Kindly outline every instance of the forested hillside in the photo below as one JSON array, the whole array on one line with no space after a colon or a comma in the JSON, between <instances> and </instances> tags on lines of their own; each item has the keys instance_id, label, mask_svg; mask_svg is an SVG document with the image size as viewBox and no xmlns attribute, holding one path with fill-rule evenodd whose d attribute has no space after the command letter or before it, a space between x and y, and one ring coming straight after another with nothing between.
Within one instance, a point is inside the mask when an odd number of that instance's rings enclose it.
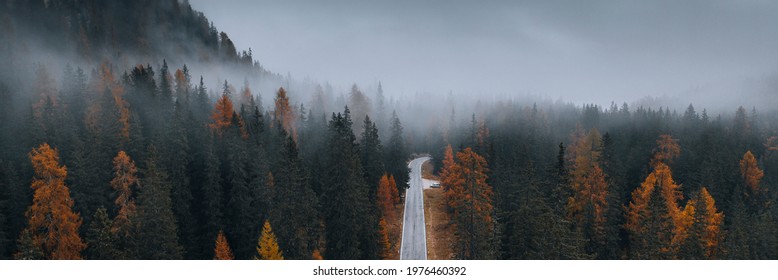
<instances>
[{"instance_id":1,"label":"forested hillside","mask_svg":"<svg viewBox=\"0 0 778 280\"><path fill-rule=\"evenodd\" d=\"M388 239L387 224L400 219L394 211L408 184L408 162L413 154L431 154L442 185L457 242L450 245L458 259L778 259L778 214L775 206L778 177L778 111L732 106L731 110L711 112L688 103L656 108L637 104L605 107L496 95L443 96L421 92L411 96L385 91L383 85L333 85L281 76L263 68L250 51L238 51L228 36L185 1L22 1L4 0L0 6L0 126L0 259L386 259L397 241Z\"/></svg>"},{"instance_id":2,"label":"forested hillside","mask_svg":"<svg viewBox=\"0 0 778 280\"><path fill-rule=\"evenodd\" d=\"M375 191L384 172L408 173L404 167L407 156L400 120L385 118L386 141L382 146L376 125L360 106L355 120L345 103L337 113L292 102L283 87L269 94L274 103L263 105L259 94L252 91L248 81L271 81L275 76L263 70L247 51L238 53L225 33L219 33L204 15L177 1L118 2L40 1L4 1L3 18L7 24L2 43L7 65L26 65L0 76L1 131L0 144L0 257L27 259L207 259L230 256L241 259L263 258L271 239L283 258L375 259L384 253L378 243L380 215ZM222 81L221 88L209 89L203 81L207 76L192 77L187 62L199 65L214 65L244 74L243 81ZM34 52L60 52L57 62L50 64ZM348 100L365 100L355 85ZM183 63L169 66L165 56ZM318 99L324 98L324 90L319 86ZM224 75L206 71L202 74Z\"/></svg>"},{"instance_id":3,"label":"forested hillside","mask_svg":"<svg viewBox=\"0 0 778 280\"><path fill-rule=\"evenodd\" d=\"M482 117L474 115L471 123L451 125L436 141L436 158L458 238L471 246L454 247L456 253L462 258L552 259L775 259L776 245L775 169L778 165L775 111L764 113L739 107L728 117L720 115L710 116L706 110L698 111L691 105L682 113L665 109L637 108L631 111L627 105L605 109L592 105L580 107L553 105L543 109L530 105L505 103L494 105L492 113Z\"/></svg>"}]
</instances>

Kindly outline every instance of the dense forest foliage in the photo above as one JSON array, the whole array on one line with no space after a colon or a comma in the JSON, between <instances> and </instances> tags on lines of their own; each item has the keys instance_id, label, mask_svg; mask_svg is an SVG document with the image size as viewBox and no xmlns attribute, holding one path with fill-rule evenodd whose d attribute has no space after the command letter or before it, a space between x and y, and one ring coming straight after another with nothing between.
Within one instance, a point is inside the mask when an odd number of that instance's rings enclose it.
<instances>
[{"instance_id":1,"label":"dense forest foliage","mask_svg":"<svg viewBox=\"0 0 778 280\"><path fill-rule=\"evenodd\" d=\"M507 102L494 105L492 113L480 118L474 115L468 125L453 123L432 145L442 181L460 240L475 239L486 244L455 249L459 257L468 258L545 259L773 259L777 257L775 192L778 143L776 139L775 112L765 114L740 107L729 117L710 117L705 109L699 112L691 105L682 113L661 108L656 110L640 107L631 111L626 104L605 109L595 106L550 106L546 109ZM477 172L462 172L470 166L485 166L488 180L478 183ZM474 223L468 219L471 212L494 219L494 224ZM494 208L479 207L475 194L481 192ZM475 152L484 160L475 165L466 155Z\"/></svg>"},{"instance_id":2,"label":"dense forest foliage","mask_svg":"<svg viewBox=\"0 0 778 280\"><path fill-rule=\"evenodd\" d=\"M459 259L778 259L778 215L775 208L778 160L778 113L734 106L729 112L709 112L684 103L682 113L668 107L576 105L542 100L492 99L449 95L446 100L433 95L389 97L380 83L338 92L330 86L284 78L262 68L249 51L239 53L229 38L184 1L4 1L0 5L0 61L7 65L0 70L0 259L376 259L390 256L386 222L399 219L391 209L400 202L408 181L407 163L413 153L429 153L440 176L457 241L452 247ZM218 79L218 87L208 85Z\"/></svg>"}]
</instances>

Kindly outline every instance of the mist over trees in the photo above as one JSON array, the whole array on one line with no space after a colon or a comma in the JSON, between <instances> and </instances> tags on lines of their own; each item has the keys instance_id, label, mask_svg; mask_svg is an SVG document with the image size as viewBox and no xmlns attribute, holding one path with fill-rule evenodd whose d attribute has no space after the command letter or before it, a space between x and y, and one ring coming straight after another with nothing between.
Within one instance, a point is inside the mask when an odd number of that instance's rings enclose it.
<instances>
[{"instance_id":1,"label":"mist over trees","mask_svg":"<svg viewBox=\"0 0 778 280\"><path fill-rule=\"evenodd\" d=\"M386 224L399 218L392 212L408 185L408 162L413 154L431 154L443 187L457 243L451 244L458 259L778 259L776 192L778 181L778 111L734 106L727 111L709 111L687 103L658 107L639 103L606 106L501 96L420 93L409 95L392 92L390 83L339 85L347 88L274 74L255 61L251 50L238 52L229 36L184 1L9 1L0 2L0 62L7 66L0 69L0 259L387 259L392 248Z\"/></svg>"}]
</instances>

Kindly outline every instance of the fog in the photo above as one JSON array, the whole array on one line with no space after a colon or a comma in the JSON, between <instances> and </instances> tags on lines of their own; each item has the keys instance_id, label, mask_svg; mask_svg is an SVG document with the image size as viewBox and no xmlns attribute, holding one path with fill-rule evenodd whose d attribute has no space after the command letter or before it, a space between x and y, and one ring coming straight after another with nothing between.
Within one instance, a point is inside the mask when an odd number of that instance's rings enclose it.
<instances>
[{"instance_id":1,"label":"fog","mask_svg":"<svg viewBox=\"0 0 778 280\"><path fill-rule=\"evenodd\" d=\"M770 1L491 1L487 3L471 1L222 1L191 0L193 8L203 11L221 29L230 34L238 49L253 49L254 57L266 68L278 73L324 81L346 88L351 84L374 85L379 81L383 82L387 95L408 96L416 93L492 94L513 96L536 95L577 103L637 102L647 96L668 98L685 102L706 103L732 95L742 95L748 83L766 79L776 74L778 39L778 3Z\"/></svg>"}]
</instances>

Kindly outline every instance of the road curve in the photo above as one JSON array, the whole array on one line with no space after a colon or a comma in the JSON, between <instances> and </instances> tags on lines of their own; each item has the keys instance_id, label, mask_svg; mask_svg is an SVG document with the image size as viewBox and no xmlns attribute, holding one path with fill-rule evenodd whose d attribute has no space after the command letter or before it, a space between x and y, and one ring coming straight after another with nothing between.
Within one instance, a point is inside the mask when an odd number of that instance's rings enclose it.
<instances>
[{"instance_id":1,"label":"road curve","mask_svg":"<svg viewBox=\"0 0 778 280\"><path fill-rule=\"evenodd\" d=\"M405 207L403 219L403 228L400 255L401 260L427 260L426 237L426 233L424 215L421 168L423 163L431 158L429 157L420 157L411 161L408 165L410 170L409 183L409 189L406 190L405 201Z\"/></svg>"}]
</instances>

